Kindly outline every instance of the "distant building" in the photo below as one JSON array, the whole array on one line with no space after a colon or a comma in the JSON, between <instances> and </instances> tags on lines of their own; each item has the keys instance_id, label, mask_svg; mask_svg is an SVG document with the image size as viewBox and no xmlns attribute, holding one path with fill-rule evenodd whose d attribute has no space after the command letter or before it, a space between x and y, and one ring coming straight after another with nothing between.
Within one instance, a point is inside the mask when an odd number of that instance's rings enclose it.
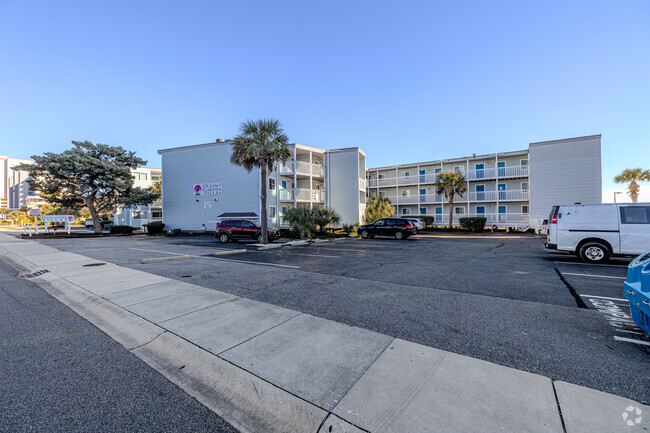
<instances>
[{"instance_id":1,"label":"distant building","mask_svg":"<svg viewBox=\"0 0 650 433\"><path fill-rule=\"evenodd\" d=\"M29 164L33 164L31 160L18 159L0 155L0 207L6 207L12 210L16 210L23 206L30 208L41 208L45 203L44 199L40 196L40 192L31 190L27 181L31 179L26 171L22 170L15 170L12 168L22 163Z\"/></svg>"},{"instance_id":2,"label":"distant building","mask_svg":"<svg viewBox=\"0 0 650 433\"><path fill-rule=\"evenodd\" d=\"M162 221L162 202L160 198L149 206L136 206L128 208L117 209L113 216L113 223L116 225L128 225L137 228L142 228L142 226L154 221ZM145 189L149 188L156 182L162 179L161 168L139 167L133 171L134 186Z\"/></svg>"}]
</instances>

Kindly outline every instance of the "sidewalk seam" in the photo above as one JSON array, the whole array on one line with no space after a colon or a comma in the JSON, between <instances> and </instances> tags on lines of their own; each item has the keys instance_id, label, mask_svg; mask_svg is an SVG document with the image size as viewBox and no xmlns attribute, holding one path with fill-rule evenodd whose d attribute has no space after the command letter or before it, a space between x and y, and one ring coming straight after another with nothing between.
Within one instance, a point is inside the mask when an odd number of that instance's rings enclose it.
<instances>
[{"instance_id":1,"label":"sidewalk seam","mask_svg":"<svg viewBox=\"0 0 650 433\"><path fill-rule=\"evenodd\" d=\"M300 311L298 314L287 319L261 332L235 345L216 354L215 355L222 359L226 359L221 357L222 354L243 344L261 335L286 323L291 320L292 320L301 315L306 314Z\"/></svg>"},{"instance_id":2,"label":"sidewalk seam","mask_svg":"<svg viewBox=\"0 0 650 433\"><path fill-rule=\"evenodd\" d=\"M129 351L132 351L142 347L153 342L155 340L162 335L168 332L170 332L169 331L165 329L150 340L146 342L131 348L125 348Z\"/></svg>"},{"instance_id":3,"label":"sidewalk seam","mask_svg":"<svg viewBox=\"0 0 650 433\"><path fill-rule=\"evenodd\" d=\"M564 433L567 433L567 431L562 413L562 412L559 400L555 386L555 380L551 379L551 382L555 399L556 401L558 412L562 427Z\"/></svg>"}]
</instances>

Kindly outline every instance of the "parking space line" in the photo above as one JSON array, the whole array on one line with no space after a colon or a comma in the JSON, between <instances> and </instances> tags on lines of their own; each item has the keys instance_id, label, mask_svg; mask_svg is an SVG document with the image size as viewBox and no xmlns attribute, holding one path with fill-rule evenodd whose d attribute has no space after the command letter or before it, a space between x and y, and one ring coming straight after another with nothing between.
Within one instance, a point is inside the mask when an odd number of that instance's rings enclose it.
<instances>
[{"instance_id":1,"label":"parking space line","mask_svg":"<svg viewBox=\"0 0 650 433\"><path fill-rule=\"evenodd\" d=\"M623 301L627 302L629 300L622 298L617 298L600 296L590 295L586 295L580 294L580 296L585 297L602 299L618 301Z\"/></svg>"},{"instance_id":2,"label":"parking space line","mask_svg":"<svg viewBox=\"0 0 650 433\"><path fill-rule=\"evenodd\" d=\"M328 248L330 247L326 248L329 252L330 250L335 251L342 251L359 252L369 252L365 250L352 249L336 248Z\"/></svg>"},{"instance_id":3,"label":"parking space line","mask_svg":"<svg viewBox=\"0 0 650 433\"><path fill-rule=\"evenodd\" d=\"M646 341L639 340L622 337L616 336L613 337L613 338L618 341L630 342L633 343L648 346L650 346L650 342Z\"/></svg>"},{"instance_id":4,"label":"parking space line","mask_svg":"<svg viewBox=\"0 0 650 433\"><path fill-rule=\"evenodd\" d=\"M232 262L241 263L254 264L258 265L271 266L287 268L297 269L301 268L299 266L270 263L241 260L231 259L227 259L219 257L214 257L213 255L212 259L216 260Z\"/></svg>"},{"instance_id":5,"label":"parking space line","mask_svg":"<svg viewBox=\"0 0 650 433\"><path fill-rule=\"evenodd\" d=\"M571 262L555 261L552 263L563 265L574 265L589 266L593 267L594 266L610 267L621 268L626 268L629 266L625 265L615 265L597 264L583 263Z\"/></svg>"},{"instance_id":6,"label":"parking space line","mask_svg":"<svg viewBox=\"0 0 650 433\"><path fill-rule=\"evenodd\" d=\"M606 276L600 275L588 274L572 273L562 272L563 275L581 276L586 277L602 278L615 279L621 279L625 280L627 278L626 277Z\"/></svg>"},{"instance_id":7,"label":"parking space line","mask_svg":"<svg viewBox=\"0 0 650 433\"><path fill-rule=\"evenodd\" d=\"M293 256L307 256L312 257L333 258L340 258L340 256L325 255L315 254L310 254L293 252L293 251L282 250L282 251L275 252L269 251L258 251L256 252L270 254L288 253L292 255Z\"/></svg>"},{"instance_id":8,"label":"parking space line","mask_svg":"<svg viewBox=\"0 0 650 433\"><path fill-rule=\"evenodd\" d=\"M135 250L149 252L154 252L166 254L181 256L186 256L189 254L185 254L177 253L163 251L146 249L135 248L131 248L129 249Z\"/></svg>"}]
</instances>

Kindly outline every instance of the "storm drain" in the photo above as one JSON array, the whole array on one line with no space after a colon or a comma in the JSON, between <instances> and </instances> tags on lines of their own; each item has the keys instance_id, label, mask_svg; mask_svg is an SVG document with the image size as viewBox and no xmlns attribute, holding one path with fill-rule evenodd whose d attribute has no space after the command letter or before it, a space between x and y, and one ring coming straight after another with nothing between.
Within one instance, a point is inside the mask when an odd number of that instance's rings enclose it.
<instances>
[{"instance_id":1,"label":"storm drain","mask_svg":"<svg viewBox=\"0 0 650 433\"><path fill-rule=\"evenodd\" d=\"M105 265L107 263L92 263L88 264L82 265L82 267L92 267Z\"/></svg>"},{"instance_id":2,"label":"storm drain","mask_svg":"<svg viewBox=\"0 0 650 433\"><path fill-rule=\"evenodd\" d=\"M49 270L45 269L44 270L40 270L29 274L24 274L18 276L21 278L34 278L49 272Z\"/></svg>"}]
</instances>

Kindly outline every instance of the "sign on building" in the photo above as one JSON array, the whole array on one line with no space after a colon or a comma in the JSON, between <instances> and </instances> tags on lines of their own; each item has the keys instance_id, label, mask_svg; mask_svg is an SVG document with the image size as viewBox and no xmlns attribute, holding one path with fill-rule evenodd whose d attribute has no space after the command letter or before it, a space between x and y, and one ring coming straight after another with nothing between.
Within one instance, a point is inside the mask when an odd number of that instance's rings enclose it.
<instances>
[{"instance_id":1,"label":"sign on building","mask_svg":"<svg viewBox=\"0 0 650 433\"><path fill-rule=\"evenodd\" d=\"M193 195L198 196L205 196L222 195L222 182L214 183L195 184L193 188Z\"/></svg>"},{"instance_id":2,"label":"sign on building","mask_svg":"<svg viewBox=\"0 0 650 433\"><path fill-rule=\"evenodd\" d=\"M31 208L33 209L29 209L29 215L35 217L40 215L40 209L36 208Z\"/></svg>"}]
</instances>

